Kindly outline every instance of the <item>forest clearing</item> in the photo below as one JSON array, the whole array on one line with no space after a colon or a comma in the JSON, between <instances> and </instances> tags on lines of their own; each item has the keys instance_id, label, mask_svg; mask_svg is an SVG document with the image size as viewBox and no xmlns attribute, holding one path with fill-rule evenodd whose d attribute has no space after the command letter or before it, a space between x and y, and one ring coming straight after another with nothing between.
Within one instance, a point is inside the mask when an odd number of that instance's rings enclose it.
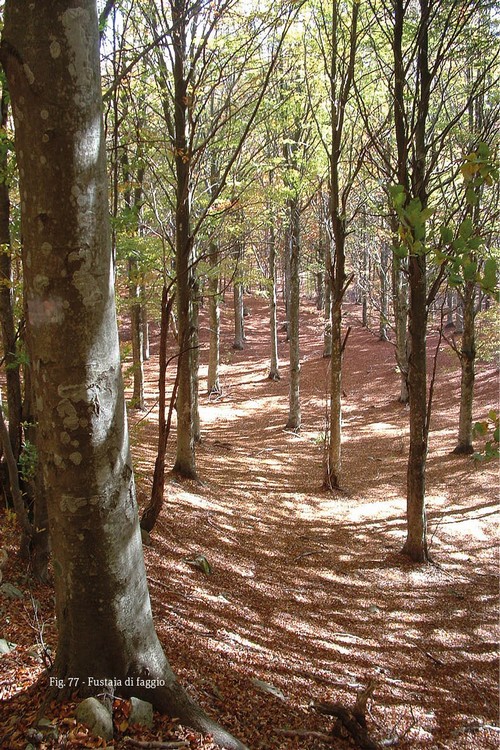
<instances>
[{"instance_id":1,"label":"forest clearing","mask_svg":"<svg viewBox=\"0 0 500 750\"><path fill-rule=\"evenodd\" d=\"M200 482L167 478L165 505L145 552L155 624L170 661L180 680L204 707L253 750L315 750L353 747L348 741L330 735L333 721L310 708L312 701L353 705L357 694L373 680L375 688L366 722L373 742L393 741L398 748L473 750L498 747L498 508L497 463L478 463L469 456L452 455L459 397L459 365L449 346L441 344L428 461L428 522L432 563L416 566L400 553L404 539L405 479L408 442L408 409L399 402L393 346L360 325L360 306L348 304L345 323L353 326L344 362L345 492L333 493L321 489L327 360L323 359L321 316L310 301L301 305L301 394L304 424L298 434L284 430L288 404L287 343L280 333L281 381L268 380L268 302L262 297L247 298L246 341L244 351L232 350L233 312L224 308L222 319L222 395L215 399L201 397L202 441L198 449ZM2 747L25 750L28 729L42 703L47 677L43 675L42 646L54 650L55 629L51 587L32 584L15 558L16 534L2 512L0 545L10 550L3 578L23 591L23 598L0 602L7 630L0 634L18 645L2 658L0 733ZM157 339L154 335L146 371L146 411L130 410L130 432L139 496L149 493L157 438ZM123 738L130 736L145 748L162 747L151 743L187 739L190 750L214 748L211 742L156 714L152 731L124 728L107 748L135 747ZM71 719L74 703L46 706L41 712L56 725L61 738L36 747L102 747ZM497 405L498 371L495 365L479 364L474 411L479 416ZM201 385L207 358L207 320L201 320ZM190 562L202 555L212 568L209 576ZM175 441L173 432L168 454L172 463Z\"/></svg>"}]
</instances>

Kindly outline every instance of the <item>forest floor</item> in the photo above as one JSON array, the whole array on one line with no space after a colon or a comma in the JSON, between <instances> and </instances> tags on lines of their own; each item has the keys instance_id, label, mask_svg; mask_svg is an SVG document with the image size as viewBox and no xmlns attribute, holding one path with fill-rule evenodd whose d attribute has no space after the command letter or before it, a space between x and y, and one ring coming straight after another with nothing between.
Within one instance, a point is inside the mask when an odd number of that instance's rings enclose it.
<instances>
[{"instance_id":1,"label":"forest floor","mask_svg":"<svg viewBox=\"0 0 500 750\"><path fill-rule=\"evenodd\" d=\"M246 349L234 352L230 306L223 306L221 396L206 397L207 326L203 325L200 392L202 439L197 451L200 482L168 478L164 508L145 553L151 597L158 632L178 679L207 710L253 750L316 750L353 747L347 740L331 735L334 720L316 713L311 702L330 702L352 707L359 691L374 680L375 688L366 721L373 741L407 750L482 750L499 746L498 683L498 466L475 462L471 457L450 455L455 445L459 398L459 370L457 358L443 341L439 354L427 473L427 502L431 564L415 565L400 554L405 536L405 485L408 444L408 410L397 401L399 389L393 347L360 326L360 307L349 305L345 323L352 326L344 361L343 493L322 490L322 467L328 361L322 358L322 322L312 303L305 301L301 319L301 385L302 427L298 435L285 430L288 412L287 342L280 331L281 381L270 381L267 306L264 298L247 298ZM27 747L26 731L39 711L45 686L41 642L54 648L55 632L51 586L31 585L14 554L17 533L10 515L2 510L0 544L10 552L3 578L23 591L23 599L0 598L1 636L18 645L0 658L0 747L15 750ZM130 411L130 430L139 496L145 498L150 490L156 447L158 337L152 337L152 356L146 366L147 406L144 412ZM126 735L141 743L185 739L190 750L212 749L211 741L158 716L152 731L125 728L107 748L130 748ZM73 705L48 705L43 712L59 729L59 740L45 740L36 747L93 747L98 746L72 718ZM498 402L498 370L494 365L478 364L475 416L481 420ZM202 555L212 567L209 576L191 562ZM169 443L167 464L173 465L174 432ZM430 354L437 337L430 335Z\"/></svg>"}]
</instances>

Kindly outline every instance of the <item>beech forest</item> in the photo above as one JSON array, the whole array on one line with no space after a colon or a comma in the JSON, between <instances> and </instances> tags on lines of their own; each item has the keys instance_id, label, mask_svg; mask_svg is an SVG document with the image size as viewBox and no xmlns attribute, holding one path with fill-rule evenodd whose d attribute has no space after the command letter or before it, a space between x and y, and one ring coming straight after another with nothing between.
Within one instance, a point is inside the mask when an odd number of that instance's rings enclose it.
<instances>
[{"instance_id":1,"label":"beech forest","mask_svg":"<svg viewBox=\"0 0 500 750\"><path fill-rule=\"evenodd\" d=\"M498 555L500 167L500 6L492 0L0 0L0 748L7 750L80 750L218 750L495 750L500 740L498 698L499 594Z\"/></svg>"}]
</instances>

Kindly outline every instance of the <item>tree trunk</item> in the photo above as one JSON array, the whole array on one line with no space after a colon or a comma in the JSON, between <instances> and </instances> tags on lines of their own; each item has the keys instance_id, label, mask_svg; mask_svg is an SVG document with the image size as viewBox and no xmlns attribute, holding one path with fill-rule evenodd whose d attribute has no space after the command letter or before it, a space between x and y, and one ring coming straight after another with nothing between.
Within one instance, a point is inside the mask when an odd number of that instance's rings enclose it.
<instances>
[{"instance_id":1,"label":"tree trunk","mask_svg":"<svg viewBox=\"0 0 500 750\"><path fill-rule=\"evenodd\" d=\"M131 402L131 406L140 410L144 409L144 378L142 329L140 289L138 264L136 258L129 257L128 262L128 279L130 308L133 372L133 392Z\"/></svg>"},{"instance_id":2,"label":"tree trunk","mask_svg":"<svg viewBox=\"0 0 500 750\"><path fill-rule=\"evenodd\" d=\"M403 404L407 404L409 399L408 388L408 293L405 272L402 266L402 261L395 255L393 255L392 264L392 295L395 329L395 351L396 361L400 377L400 390L398 401Z\"/></svg>"},{"instance_id":3,"label":"tree trunk","mask_svg":"<svg viewBox=\"0 0 500 750\"><path fill-rule=\"evenodd\" d=\"M288 322L290 354L290 378L289 401L289 413L286 428L298 431L301 425L300 392L300 352L299 329L300 293L300 211L297 198L289 200L290 222L290 292Z\"/></svg>"},{"instance_id":4,"label":"tree trunk","mask_svg":"<svg viewBox=\"0 0 500 750\"><path fill-rule=\"evenodd\" d=\"M390 249L386 243L383 243L381 249L379 274L380 284L380 309L379 332L379 339L382 341L388 341L388 334L387 330L388 326L388 280L390 257Z\"/></svg>"},{"instance_id":5,"label":"tree trunk","mask_svg":"<svg viewBox=\"0 0 500 750\"><path fill-rule=\"evenodd\" d=\"M144 362L148 361L150 357L150 343L149 334L148 311L146 301L146 285L143 277L140 284L141 307L141 321L142 335L143 357Z\"/></svg>"},{"instance_id":6,"label":"tree trunk","mask_svg":"<svg viewBox=\"0 0 500 750\"><path fill-rule=\"evenodd\" d=\"M426 527L425 492L425 476L427 449L427 423L426 340L427 315L426 300L426 268L425 255L409 257L409 281L410 291L409 324L410 348L408 376L410 419L410 443L407 473L407 538L402 551L416 562L425 562L428 558Z\"/></svg>"},{"instance_id":7,"label":"tree trunk","mask_svg":"<svg viewBox=\"0 0 500 750\"><path fill-rule=\"evenodd\" d=\"M408 373L410 441L407 476L407 538L402 551L417 563L429 560L427 540L425 497L425 479L430 407L427 397L427 297L427 275L425 251L415 251L416 230L412 229L408 263L409 285L409 338L410 352L408 360ZM426 143L426 127L429 103L431 81L428 65L428 39L429 7L428 0L420 0L420 23L417 46L417 65L419 84L417 99L414 141L415 152L411 180L413 195L418 198L422 209L427 207ZM425 220L417 239L425 249ZM398 0L399 10L402 6Z\"/></svg>"},{"instance_id":8,"label":"tree trunk","mask_svg":"<svg viewBox=\"0 0 500 750\"><path fill-rule=\"evenodd\" d=\"M150 500L143 512L141 520L141 526L146 532L151 532L161 512L163 506L165 485L165 456L171 421L172 412L176 397L178 382L178 376L176 378L170 401L170 406L168 419L166 413L166 383L168 330L174 298L169 296L165 283L162 290L159 353L159 379L158 383L159 401L158 436L158 447L154 470L152 487Z\"/></svg>"},{"instance_id":9,"label":"tree trunk","mask_svg":"<svg viewBox=\"0 0 500 750\"><path fill-rule=\"evenodd\" d=\"M52 674L65 682L65 692L103 692L92 680L111 680L120 694L135 694L197 729L214 735L216 743L240 750L244 747L205 715L180 688L161 647L153 624L143 556L127 430L114 296L99 66L99 39L96 6L94 0L57 0L49 5L6 0L1 55L13 103L22 205L23 261L27 307L27 340L33 376L40 451L52 543L59 645Z\"/></svg>"},{"instance_id":10,"label":"tree trunk","mask_svg":"<svg viewBox=\"0 0 500 750\"><path fill-rule=\"evenodd\" d=\"M270 290L269 294L270 304L270 330L271 352L271 360L268 378L272 380L280 380L279 366L278 345L277 318L277 305L276 282L276 241L274 224L271 223L269 230L269 272Z\"/></svg>"},{"instance_id":11,"label":"tree trunk","mask_svg":"<svg viewBox=\"0 0 500 750\"><path fill-rule=\"evenodd\" d=\"M324 314L325 324L323 340L323 358L327 358L331 357L332 349L331 318L332 314L331 297L331 275L330 271L331 267L331 250L330 243L328 243L325 253L325 270L324 274L325 278L325 297Z\"/></svg>"},{"instance_id":12,"label":"tree trunk","mask_svg":"<svg viewBox=\"0 0 500 750\"><path fill-rule=\"evenodd\" d=\"M243 299L243 285L241 281L235 281L233 286L234 302L234 314L235 336L232 348L236 350L243 350L245 337L244 334Z\"/></svg>"},{"instance_id":13,"label":"tree trunk","mask_svg":"<svg viewBox=\"0 0 500 750\"><path fill-rule=\"evenodd\" d=\"M218 244L212 243L210 247L209 257L210 269L209 281L208 282L210 335L209 344L209 356L207 386L207 393L215 395L220 394L221 390L219 377L220 359L220 317L219 294L219 275L218 271L219 257Z\"/></svg>"},{"instance_id":14,"label":"tree trunk","mask_svg":"<svg viewBox=\"0 0 500 750\"><path fill-rule=\"evenodd\" d=\"M470 281L465 283L463 303L463 328L460 353L461 375L460 408L459 417L458 442L453 452L457 454L472 454L474 450L472 441L473 419L473 406L475 371L475 313L474 309L475 299L475 283Z\"/></svg>"},{"instance_id":15,"label":"tree trunk","mask_svg":"<svg viewBox=\"0 0 500 750\"><path fill-rule=\"evenodd\" d=\"M173 66L175 109L174 117L175 129L175 140L174 144L176 179L175 249L177 286L177 317L179 350L179 380L177 402L177 447L174 471L183 477L190 478L197 478L195 450L194 390L195 372L194 350L195 344L195 328L193 322L193 266L194 256L193 239L191 235L190 178L190 154L188 150L188 98L185 62L187 30L186 25L187 21L182 0L176 0L173 4L173 19L177 27L172 39L174 61Z\"/></svg>"},{"instance_id":16,"label":"tree trunk","mask_svg":"<svg viewBox=\"0 0 500 750\"><path fill-rule=\"evenodd\" d=\"M14 317L12 282L12 272L10 250L10 202L7 172L8 164L8 154L6 149L2 149L0 153L0 320L2 339L2 344L5 360L5 373L7 392L8 424L8 432L15 463L18 460L21 448L22 430L21 426L22 418L22 398L19 366L16 355L16 333ZM1 122L0 126L4 129L7 125L8 113L8 100L7 93L3 89L1 100Z\"/></svg>"}]
</instances>

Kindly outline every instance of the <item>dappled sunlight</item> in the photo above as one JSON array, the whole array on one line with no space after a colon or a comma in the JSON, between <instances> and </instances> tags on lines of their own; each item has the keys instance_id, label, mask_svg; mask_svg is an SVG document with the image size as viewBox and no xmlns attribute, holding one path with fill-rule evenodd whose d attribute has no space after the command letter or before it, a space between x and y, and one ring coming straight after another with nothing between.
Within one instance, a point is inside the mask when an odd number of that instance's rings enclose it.
<instances>
[{"instance_id":1,"label":"dappled sunlight","mask_svg":"<svg viewBox=\"0 0 500 750\"><path fill-rule=\"evenodd\" d=\"M226 329L221 396L212 399L200 393L202 440L196 451L201 482L167 480L164 511L152 535L153 547L145 548L156 623L175 670L197 690L201 678L218 688L218 674L230 685L234 673L239 715L252 722L244 698L256 677L281 690L280 711L292 725L311 699L352 703L353 696L372 676L378 684L374 709L378 721L413 721L407 707L409 693L423 733L400 747L426 747L436 731L465 714L492 722L496 704L495 643L498 635L495 608L498 595L494 522L498 514L494 468L451 455L456 427L449 401L451 382L456 389L460 378L438 379L428 461L428 536L433 565L415 567L400 553L406 534L406 466L408 447L408 409L397 402L398 382L391 345L378 342L369 332L353 327L345 360L343 491L335 493L322 490L327 363L322 359L314 309L305 306L305 329L316 332L306 343L302 364L302 428L298 434L285 431L288 409L287 343L281 337L282 380L267 381L267 360L262 354L267 334L263 300L252 300L246 351L231 352L232 333ZM155 452L155 410L138 428L134 459L144 472L143 486ZM207 575L187 561L205 555L213 573ZM467 687L471 678L482 686L481 708ZM166 459L174 463L175 424ZM196 697L210 706L213 701L199 688ZM356 308L348 312L355 321Z\"/></svg>"}]
</instances>

